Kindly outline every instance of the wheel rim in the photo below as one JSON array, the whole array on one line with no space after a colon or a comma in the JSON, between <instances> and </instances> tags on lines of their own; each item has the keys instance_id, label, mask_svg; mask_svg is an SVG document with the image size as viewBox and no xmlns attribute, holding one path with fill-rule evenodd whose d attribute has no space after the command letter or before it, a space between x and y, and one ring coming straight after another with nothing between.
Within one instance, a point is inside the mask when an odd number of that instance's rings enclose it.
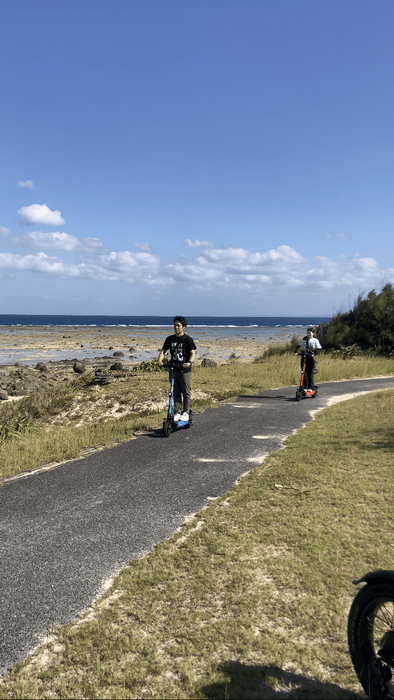
<instances>
[{"instance_id":1,"label":"wheel rim","mask_svg":"<svg viewBox=\"0 0 394 700\"><path fill-rule=\"evenodd\" d=\"M394 600L381 599L375 602L368 616L368 636L376 657L382 646L386 645L386 651L389 650L388 641L393 640L394 630ZM393 657L390 665L393 664L394 657ZM394 653L394 645L393 647L393 655Z\"/></svg>"},{"instance_id":2,"label":"wheel rim","mask_svg":"<svg viewBox=\"0 0 394 700\"><path fill-rule=\"evenodd\" d=\"M394 667L394 599L383 598L372 601L364 620L364 624L361 624L360 634L364 636L365 642L363 655L369 667L371 690L375 689L376 685L384 685L387 689L387 698L394 698L394 685L390 682L391 678L391 671Z\"/></svg>"}]
</instances>

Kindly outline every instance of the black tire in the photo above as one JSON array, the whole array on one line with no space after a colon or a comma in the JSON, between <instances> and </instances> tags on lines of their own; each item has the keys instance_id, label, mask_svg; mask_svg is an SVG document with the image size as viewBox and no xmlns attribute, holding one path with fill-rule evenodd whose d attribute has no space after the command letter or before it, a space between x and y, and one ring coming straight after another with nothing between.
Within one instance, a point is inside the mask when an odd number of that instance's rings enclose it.
<instances>
[{"instance_id":1,"label":"black tire","mask_svg":"<svg viewBox=\"0 0 394 700\"><path fill-rule=\"evenodd\" d=\"M301 398L301 394L299 389L297 389L295 399L296 401L300 401Z\"/></svg>"},{"instance_id":2,"label":"black tire","mask_svg":"<svg viewBox=\"0 0 394 700\"><path fill-rule=\"evenodd\" d=\"M168 420L164 420L163 423L163 435L168 438L171 432L171 426Z\"/></svg>"},{"instance_id":3,"label":"black tire","mask_svg":"<svg viewBox=\"0 0 394 700\"><path fill-rule=\"evenodd\" d=\"M394 686L391 680L394 663L394 583L381 581L365 585L357 594L350 609L348 621L348 642L350 654L355 671L366 694L374 700L385 700L394 699ZM385 664L382 660L381 656L385 658Z\"/></svg>"}]
</instances>

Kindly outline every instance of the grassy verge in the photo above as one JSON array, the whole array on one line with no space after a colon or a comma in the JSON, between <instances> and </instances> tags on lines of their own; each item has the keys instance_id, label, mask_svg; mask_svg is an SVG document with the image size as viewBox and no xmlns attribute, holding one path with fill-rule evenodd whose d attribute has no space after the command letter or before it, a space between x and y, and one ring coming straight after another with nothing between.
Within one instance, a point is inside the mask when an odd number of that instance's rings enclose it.
<instances>
[{"instance_id":1,"label":"grassy verge","mask_svg":"<svg viewBox=\"0 0 394 700\"><path fill-rule=\"evenodd\" d=\"M118 577L104 599L85 615L85 621L58 629L53 639L29 661L16 666L0 687L0 697L117 698L358 698L363 696L353 672L346 646L346 617L355 591L350 580L373 568L392 568L393 490L392 470L394 441L392 421L394 394L392 390L363 396L328 408L286 441L287 448L275 453L242 479L229 493L218 499L171 538L157 546L146 558L132 562Z\"/></svg>"},{"instance_id":2,"label":"grassy verge","mask_svg":"<svg viewBox=\"0 0 394 700\"><path fill-rule=\"evenodd\" d=\"M18 401L0 405L0 479L35 469L49 463L55 463L80 456L84 450L109 447L116 443L129 439L138 431L159 428L165 414L168 389L167 373L163 371L124 377L105 387L98 387L92 383L92 377L86 377L55 391L37 392ZM262 390L296 384L299 379L299 363L294 354L274 355L271 350L269 356L258 359L252 364L231 363L208 369L196 367L193 372L193 409L198 410L231 399L242 393L255 393ZM319 361L319 381L394 374L394 358L359 357L348 360L326 355ZM279 345L278 352L284 349Z\"/></svg>"}]
</instances>

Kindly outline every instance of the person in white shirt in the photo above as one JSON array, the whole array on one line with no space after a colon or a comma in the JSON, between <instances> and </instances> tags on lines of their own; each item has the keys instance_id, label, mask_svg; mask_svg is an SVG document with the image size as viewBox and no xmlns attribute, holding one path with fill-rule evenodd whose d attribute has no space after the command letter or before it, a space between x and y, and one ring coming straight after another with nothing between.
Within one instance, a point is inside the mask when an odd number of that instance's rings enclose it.
<instances>
[{"instance_id":1,"label":"person in white shirt","mask_svg":"<svg viewBox=\"0 0 394 700\"><path fill-rule=\"evenodd\" d=\"M315 332L315 328L307 328L307 337L304 337L297 347L302 346L301 369L303 368L304 356L306 360L306 368L304 382L305 390L314 390L314 385L313 376L316 363L314 357L316 355L323 349L318 339L314 337Z\"/></svg>"}]
</instances>

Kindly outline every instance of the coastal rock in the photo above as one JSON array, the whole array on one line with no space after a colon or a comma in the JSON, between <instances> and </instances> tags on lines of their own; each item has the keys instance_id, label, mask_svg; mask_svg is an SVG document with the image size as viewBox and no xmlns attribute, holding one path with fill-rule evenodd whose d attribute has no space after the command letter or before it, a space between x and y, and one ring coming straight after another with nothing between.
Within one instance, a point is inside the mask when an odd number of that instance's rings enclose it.
<instances>
[{"instance_id":1,"label":"coastal rock","mask_svg":"<svg viewBox=\"0 0 394 700\"><path fill-rule=\"evenodd\" d=\"M217 362L209 358L204 358L202 361L201 366L207 368L217 367Z\"/></svg>"},{"instance_id":2,"label":"coastal rock","mask_svg":"<svg viewBox=\"0 0 394 700\"><path fill-rule=\"evenodd\" d=\"M0 401L7 400L8 398L8 394L5 390L1 389L0 390Z\"/></svg>"},{"instance_id":3,"label":"coastal rock","mask_svg":"<svg viewBox=\"0 0 394 700\"><path fill-rule=\"evenodd\" d=\"M123 364L120 362L115 362L114 364L110 366L110 370L117 371L122 370L123 368Z\"/></svg>"},{"instance_id":4,"label":"coastal rock","mask_svg":"<svg viewBox=\"0 0 394 700\"><path fill-rule=\"evenodd\" d=\"M85 362L77 361L76 361L73 366L74 373L75 372L81 374L83 374L85 371L86 373L86 367L84 363Z\"/></svg>"},{"instance_id":5,"label":"coastal rock","mask_svg":"<svg viewBox=\"0 0 394 700\"><path fill-rule=\"evenodd\" d=\"M113 357L120 357L118 358L124 357L124 353L120 351L117 351L113 353Z\"/></svg>"}]
</instances>

